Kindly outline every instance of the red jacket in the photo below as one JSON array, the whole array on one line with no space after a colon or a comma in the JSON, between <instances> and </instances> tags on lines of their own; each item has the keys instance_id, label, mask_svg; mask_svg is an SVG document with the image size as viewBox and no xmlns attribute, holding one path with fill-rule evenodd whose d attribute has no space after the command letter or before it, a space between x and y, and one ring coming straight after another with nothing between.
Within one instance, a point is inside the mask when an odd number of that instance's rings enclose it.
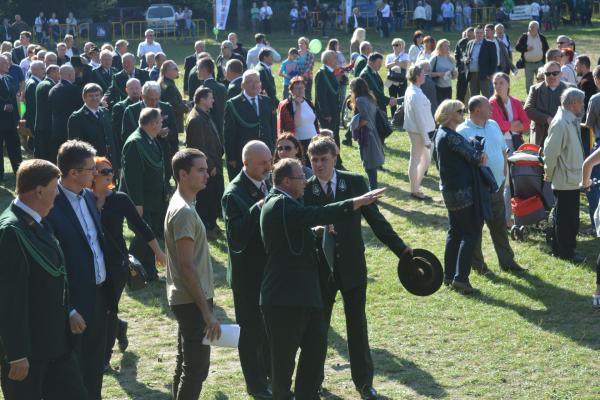
<instances>
[{"instance_id":1,"label":"red jacket","mask_svg":"<svg viewBox=\"0 0 600 400\"><path fill-rule=\"evenodd\" d=\"M503 133L510 131L511 122L506 119L502 111L495 98L493 96L489 101L491 108L491 119L497 122L500 128ZM511 96L509 96L511 104L513 116L513 120L517 120L520 121L524 128L524 131L528 131L530 126L530 121L525 112L522 105L521 101Z\"/></svg>"},{"instance_id":2,"label":"red jacket","mask_svg":"<svg viewBox=\"0 0 600 400\"><path fill-rule=\"evenodd\" d=\"M293 102L289 99L284 99L279 103L278 107L277 130L277 134L278 136L285 132L294 133L295 135L295 126L293 106ZM315 114L315 122L314 122L317 134L321 133L320 132L318 121L316 117L317 112L313 104L307 99L304 99L307 103L312 109Z\"/></svg>"}]
</instances>

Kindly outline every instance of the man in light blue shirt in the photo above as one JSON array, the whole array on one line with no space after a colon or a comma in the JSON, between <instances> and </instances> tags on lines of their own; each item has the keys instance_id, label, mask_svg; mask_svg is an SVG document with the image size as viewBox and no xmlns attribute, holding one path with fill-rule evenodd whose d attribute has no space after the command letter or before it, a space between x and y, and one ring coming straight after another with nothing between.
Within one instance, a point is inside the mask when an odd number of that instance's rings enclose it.
<instances>
[{"instance_id":1,"label":"man in light blue shirt","mask_svg":"<svg viewBox=\"0 0 600 400\"><path fill-rule=\"evenodd\" d=\"M480 136L485 139L484 150L488 157L487 165L491 170L499 189L490 195L491 219L486 221L499 262L500 268L505 271L520 272L524 270L514 259L514 253L509 242L505 219L504 186L507 175L507 147L500 129L497 123L491 119L491 109L488 99L483 96L474 96L469 101L469 119L457 127L457 132L467 139ZM480 242L475 249L471 266L482 275L490 272L484 261Z\"/></svg>"}]
</instances>

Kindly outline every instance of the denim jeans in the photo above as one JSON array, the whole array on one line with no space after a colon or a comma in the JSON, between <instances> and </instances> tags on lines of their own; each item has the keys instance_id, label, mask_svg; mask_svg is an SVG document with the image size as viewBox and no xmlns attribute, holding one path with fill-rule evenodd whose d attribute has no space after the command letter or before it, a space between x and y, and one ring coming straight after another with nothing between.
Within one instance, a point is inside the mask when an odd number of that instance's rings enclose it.
<instances>
[{"instance_id":1,"label":"denim jeans","mask_svg":"<svg viewBox=\"0 0 600 400\"><path fill-rule=\"evenodd\" d=\"M592 227L595 227L594 219L593 217L596 209L600 200L600 188L597 186L593 186L586 194L588 202L588 209L590 217ZM592 169L591 178L600 180L600 166L596 166ZM592 148L590 154L597 150L600 146L600 140L597 139Z\"/></svg>"},{"instance_id":2,"label":"denim jeans","mask_svg":"<svg viewBox=\"0 0 600 400\"><path fill-rule=\"evenodd\" d=\"M482 233L483 221L476 219L474 205L458 210L448 210L449 229L447 235L446 245L444 257L444 271L445 279L452 281L453 280L464 283L468 283L471 269L471 263L475 248L481 239Z\"/></svg>"},{"instance_id":3,"label":"denim jeans","mask_svg":"<svg viewBox=\"0 0 600 400\"><path fill-rule=\"evenodd\" d=\"M366 171L368 178L369 182L370 190L373 190L378 188L377 174L377 168L373 168L375 169L366 169Z\"/></svg>"}]
</instances>

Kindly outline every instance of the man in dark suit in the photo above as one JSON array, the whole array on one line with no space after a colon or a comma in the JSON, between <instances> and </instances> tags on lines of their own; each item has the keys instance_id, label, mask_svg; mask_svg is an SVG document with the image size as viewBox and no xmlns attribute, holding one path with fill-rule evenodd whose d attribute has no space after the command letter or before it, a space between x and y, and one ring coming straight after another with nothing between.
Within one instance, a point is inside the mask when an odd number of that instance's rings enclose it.
<instances>
[{"instance_id":1,"label":"man in dark suit","mask_svg":"<svg viewBox=\"0 0 600 400\"><path fill-rule=\"evenodd\" d=\"M285 158L275 164L273 170L274 188L265 200L261 210L260 227L266 254L266 260L261 287L260 303L270 344L271 356L273 398L278 399L293 398L290 389L297 350L301 349L294 393L297 399L311 399L318 398L317 394L327 347L326 330L323 309L323 303L319 281L319 267L314 255L315 243L311 227L336 223L352 217L354 210L372 203L380 197L383 190L376 190L357 197L320 207L304 207L301 202L306 184L301 162L297 159Z\"/></svg>"},{"instance_id":2,"label":"man in dark suit","mask_svg":"<svg viewBox=\"0 0 600 400\"><path fill-rule=\"evenodd\" d=\"M325 256L321 266L321 283L325 314L326 325L329 326L333 307L338 290L342 293L347 329L348 343L353 381L363 399L376 399L377 395L373 387L373 363L371 358L367 332L367 322L365 310L367 281L367 271L361 225L363 216L378 239L388 246L399 258L406 252L411 251L397 234L375 204L371 204L356 211L349 217L333 225L330 237L335 243L331 260ZM308 152L315 175L308 180L304 195L304 205L309 206L321 206L359 196L367 192L367 185L363 177L346 171L339 171L334 168L339 150L330 138L322 138L310 144Z\"/></svg>"},{"instance_id":3,"label":"man in dark suit","mask_svg":"<svg viewBox=\"0 0 600 400\"><path fill-rule=\"evenodd\" d=\"M210 115L216 127L221 139L223 136L223 123L226 94L227 90L224 85L216 81L213 76L214 66L214 61L210 58L206 57L198 61L198 66L197 73L199 81L203 81L202 86L212 89L214 103L210 111ZM195 96L195 90L193 94Z\"/></svg>"},{"instance_id":4,"label":"man in dark suit","mask_svg":"<svg viewBox=\"0 0 600 400\"><path fill-rule=\"evenodd\" d=\"M97 400L101 398L106 332L107 312L116 310L116 301L110 275L110 269L106 268L104 257L104 237L99 214L94 196L89 189L96 173L94 158L96 150L85 142L72 140L64 143L59 149L57 163L61 173L55 205L48 215L48 219L60 243L65 258L70 300L71 331L76 335L76 349L80 368L88 395L87 399Z\"/></svg>"},{"instance_id":5,"label":"man in dark suit","mask_svg":"<svg viewBox=\"0 0 600 400\"><path fill-rule=\"evenodd\" d=\"M224 138L225 152L229 178L235 177L242 170L242 149L246 143L253 139L263 141L272 151L275 143L275 127L273 115L274 105L268 97L259 95L261 88L260 78L258 72L254 70L247 70L243 75L242 83L243 93L227 101L225 108L224 125Z\"/></svg>"},{"instance_id":6,"label":"man in dark suit","mask_svg":"<svg viewBox=\"0 0 600 400\"><path fill-rule=\"evenodd\" d=\"M142 109L147 107L160 109L162 117L162 126L157 139L163 152L165 176L167 184L172 175L171 168L171 159L178 149L179 141L174 112L170 104L165 102L160 101L161 91L160 85L156 82L152 81L147 81L142 88L142 100L126 108L123 115L122 134L122 140L124 144L127 139L139 126L139 120Z\"/></svg>"},{"instance_id":7,"label":"man in dark suit","mask_svg":"<svg viewBox=\"0 0 600 400\"><path fill-rule=\"evenodd\" d=\"M279 103L279 99L277 98L275 81L272 70L273 59L273 55L272 51L268 48L264 48L260 50L259 57L259 63L255 67L256 71L258 71L260 76L261 85L265 95L270 98L273 104L277 106Z\"/></svg>"},{"instance_id":8,"label":"man in dark suit","mask_svg":"<svg viewBox=\"0 0 600 400\"><path fill-rule=\"evenodd\" d=\"M383 55L376 52L369 55L368 64L362 71L360 75L366 82L377 101L378 108L387 114L387 108L388 104L393 107L396 103L396 98L391 98L385 95L383 82L379 74L379 71L383 64Z\"/></svg>"},{"instance_id":9,"label":"man in dark suit","mask_svg":"<svg viewBox=\"0 0 600 400\"><path fill-rule=\"evenodd\" d=\"M512 60L507 47L500 39L495 37L495 32L493 24L487 24L485 27L485 39L493 44L494 44L496 52L497 57L496 72L503 72L509 74L514 67Z\"/></svg>"},{"instance_id":10,"label":"man in dark suit","mask_svg":"<svg viewBox=\"0 0 600 400\"><path fill-rule=\"evenodd\" d=\"M56 158L52 159L52 142L51 138L52 128L52 113L48 99L50 91L60 79L59 68L57 65L51 65L46 68L46 78L38 84L35 91L35 111L34 131L34 156L52 162L56 162Z\"/></svg>"},{"instance_id":11,"label":"man in dark suit","mask_svg":"<svg viewBox=\"0 0 600 400\"><path fill-rule=\"evenodd\" d=\"M23 116L26 126L33 135L35 125L36 109L36 101L35 97L38 84L45 78L45 67L43 61L35 60L30 64L31 77L26 81L25 90L25 102L26 110Z\"/></svg>"},{"instance_id":12,"label":"man in dark suit","mask_svg":"<svg viewBox=\"0 0 600 400\"><path fill-rule=\"evenodd\" d=\"M143 108L139 114L139 127L128 137L123 146L122 157L122 170L120 184L120 190L127 192L142 217L159 238L163 233L163 220L166 209L166 189L164 171L165 170L163 152L157 138L161 131L161 126L160 122L161 116L160 110L153 108ZM140 235L135 235L131 243L130 251L144 266L148 273L150 282L158 278L154 255L146 240Z\"/></svg>"},{"instance_id":13,"label":"man in dark suit","mask_svg":"<svg viewBox=\"0 0 600 400\"><path fill-rule=\"evenodd\" d=\"M120 72L123 68L122 60L122 56L128 52L128 47L129 43L125 40L121 39L115 43L115 47L116 51L112 58L112 67L117 71L115 72Z\"/></svg>"},{"instance_id":14,"label":"man in dark suit","mask_svg":"<svg viewBox=\"0 0 600 400\"><path fill-rule=\"evenodd\" d=\"M480 25L475 28L475 39L470 41L467 45L466 52L466 58L465 63L469 72L468 76L469 86L471 96L475 96L481 94L488 98L491 96L491 79L497 68L497 57L496 46L491 42L484 39L484 28Z\"/></svg>"},{"instance_id":15,"label":"man in dark suit","mask_svg":"<svg viewBox=\"0 0 600 400\"><path fill-rule=\"evenodd\" d=\"M7 73L11 62L8 56L0 55L0 152L4 153L2 143L6 142L6 148L12 169L15 174L22 160L20 144L17 128L19 121L19 111L17 103L17 93L15 89L13 78ZM0 181L4 179L4 161L2 156L0 166Z\"/></svg>"},{"instance_id":16,"label":"man in dark suit","mask_svg":"<svg viewBox=\"0 0 600 400\"><path fill-rule=\"evenodd\" d=\"M196 66L198 59L198 55L203 52L205 52L205 41L201 40L196 41L194 46L195 52L184 59L184 66L183 85L184 95L186 94L193 97L193 93L188 92L188 86L189 82L188 82L191 70Z\"/></svg>"},{"instance_id":17,"label":"man in dark suit","mask_svg":"<svg viewBox=\"0 0 600 400\"><path fill-rule=\"evenodd\" d=\"M69 300L63 254L49 224L44 219L54 204L60 172L57 167L45 160L27 160L21 164L17 173L17 197L4 211L0 217L0 251L3 256L0 277L0 379L5 400L36 399L86 399L86 394L80 372L72 352L68 304Z\"/></svg>"},{"instance_id":18,"label":"man in dark suit","mask_svg":"<svg viewBox=\"0 0 600 400\"><path fill-rule=\"evenodd\" d=\"M126 98L127 96L125 89L127 81L132 78L137 78L142 86L149 78L148 71L141 70L135 67L135 57L132 53L127 53L122 56L123 70L113 75L111 84L105 95L106 100L111 107L116 103Z\"/></svg>"},{"instance_id":19,"label":"man in dark suit","mask_svg":"<svg viewBox=\"0 0 600 400\"><path fill-rule=\"evenodd\" d=\"M49 154L50 160L56 160L58 148L68 139L67 126L68 120L72 113L79 109L84 104L81 95L81 88L74 84L75 72L72 66L65 64L60 67L60 80L49 92L48 101L52 119L51 128L51 136L49 149Z\"/></svg>"},{"instance_id":20,"label":"man in dark suit","mask_svg":"<svg viewBox=\"0 0 600 400\"><path fill-rule=\"evenodd\" d=\"M241 84L243 71L243 64L238 60L229 60L226 65L225 72L226 78L229 83L227 90L227 100L228 100L236 96L242 92Z\"/></svg>"},{"instance_id":21,"label":"man in dark suit","mask_svg":"<svg viewBox=\"0 0 600 400\"><path fill-rule=\"evenodd\" d=\"M332 130L336 144L340 143L339 131L340 121L340 98L339 94L340 86L338 81L333 72L337 64L337 56L335 51L327 50L322 53L321 58L323 66L317 72L315 76L315 106L319 123L322 128Z\"/></svg>"},{"instance_id":22,"label":"man in dark suit","mask_svg":"<svg viewBox=\"0 0 600 400\"><path fill-rule=\"evenodd\" d=\"M466 96L468 88L468 79L467 81L468 68L463 61L466 57L466 50L468 42L474 39L474 27L469 27L464 31L463 36L456 44L454 55L458 72L458 76L456 86L456 99L466 104L467 103Z\"/></svg>"},{"instance_id":23,"label":"man in dark suit","mask_svg":"<svg viewBox=\"0 0 600 400\"><path fill-rule=\"evenodd\" d=\"M268 387L267 378L270 374L269 348L259 305L260 289L266 259L266 255L260 234L259 216L261 208L270 188L269 178L272 162L272 153L263 142L254 140L247 143L242 152L244 168L227 186L222 199L222 205L228 245L229 265L227 272L227 279L233 293L236 321L241 327L238 349L240 361L246 384L247 392L256 399L269 399L272 395Z\"/></svg>"},{"instance_id":24,"label":"man in dark suit","mask_svg":"<svg viewBox=\"0 0 600 400\"><path fill-rule=\"evenodd\" d=\"M32 36L31 32L27 31L21 31L20 34L20 45L13 48L11 52L12 56L12 62L18 66L22 60L27 57L27 48L31 42Z\"/></svg>"},{"instance_id":25,"label":"man in dark suit","mask_svg":"<svg viewBox=\"0 0 600 400\"><path fill-rule=\"evenodd\" d=\"M360 16L360 12L358 7L354 7L356 8L353 8L352 13L348 18L347 24L348 26L348 31L351 32L358 28L365 28L366 26L364 20L364 18Z\"/></svg>"},{"instance_id":26,"label":"man in dark suit","mask_svg":"<svg viewBox=\"0 0 600 400\"><path fill-rule=\"evenodd\" d=\"M2 24L2 26L0 26L0 40L3 41L8 41L12 43L14 35L8 19L4 17Z\"/></svg>"},{"instance_id":27,"label":"man in dark suit","mask_svg":"<svg viewBox=\"0 0 600 400\"><path fill-rule=\"evenodd\" d=\"M360 53L356 59L354 65L353 73L355 77L359 77L363 69L367 67L368 61L368 56L372 53L373 49L372 45L368 41L364 41L360 43L359 49Z\"/></svg>"},{"instance_id":28,"label":"man in dark suit","mask_svg":"<svg viewBox=\"0 0 600 400\"><path fill-rule=\"evenodd\" d=\"M92 70L92 76L91 78L92 82L98 84L101 88L103 92L106 92L110 86L112 82L112 76L116 74L117 70L112 67L112 53L108 50L103 50L100 54L100 61L101 65L96 68Z\"/></svg>"},{"instance_id":29,"label":"man in dark suit","mask_svg":"<svg viewBox=\"0 0 600 400\"><path fill-rule=\"evenodd\" d=\"M118 148L117 152L115 154L120 158L122 147L124 142L122 128L123 130L123 116L127 107L140 101L142 92L142 88L140 82L137 78L130 78L126 85L127 98L113 105L111 112L111 119L112 131L116 141Z\"/></svg>"},{"instance_id":30,"label":"man in dark suit","mask_svg":"<svg viewBox=\"0 0 600 400\"><path fill-rule=\"evenodd\" d=\"M100 104L103 92L100 86L94 83L89 83L84 87L82 96L84 104L81 108L72 114L68 120L67 129L69 139L77 139L91 144L96 150L98 156L106 157L111 161L116 177L120 167L120 153L116 153L118 148L115 137L112 131L110 116L110 112L105 108L100 106Z\"/></svg>"},{"instance_id":31,"label":"man in dark suit","mask_svg":"<svg viewBox=\"0 0 600 400\"><path fill-rule=\"evenodd\" d=\"M73 82L81 91L87 83L92 82L92 67L84 62L81 56L74 55L70 58L69 63L74 69L75 73L75 78Z\"/></svg>"}]
</instances>

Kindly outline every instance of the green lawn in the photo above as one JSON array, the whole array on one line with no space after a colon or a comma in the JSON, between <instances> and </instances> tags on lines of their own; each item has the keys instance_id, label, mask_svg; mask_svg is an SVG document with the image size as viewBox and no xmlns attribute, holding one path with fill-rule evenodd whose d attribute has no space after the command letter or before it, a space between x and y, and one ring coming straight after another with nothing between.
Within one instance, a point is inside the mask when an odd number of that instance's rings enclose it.
<instances>
[{"instance_id":1,"label":"green lawn","mask_svg":"<svg viewBox=\"0 0 600 400\"><path fill-rule=\"evenodd\" d=\"M526 243L512 242L518 262L530 268L529 273L517 277L500 271L487 230L484 231L484 252L488 265L497 274L486 279L473 274L472 283L482 291L477 297L464 297L444 288L428 299L411 296L400 285L396 275L397 258L376 239L368 226L363 226L369 274L367 311L375 373L374 387L387 399L449 398L454 399L600 399L598 350L600 346L598 313L591 309L591 295L594 289L594 266L598 242L590 236L579 236L579 251L589 257L586 265L574 266L550 256L542 234L533 234ZM166 302L164 286L156 285L141 292L124 294L121 304L121 317L129 322L130 348L123 354L116 350L111 363L113 371L104 377L104 399L168 399L176 349L176 324ZM413 247L425 247L443 259L447 215L438 190L438 173L433 166L423 184L425 193L435 200L428 203L410 201L407 173L410 141L404 132L396 132L386 143L386 166L390 172L380 173L380 185L388 187L386 196L380 203L381 210L404 239ZM325 386L331 394L328 399L358 399L351 380L343 312L340 304L334 310L327 360ZM236 350L213 348L210 374L204 388L202 399L246 399L245 387ZM225 280L227 260L225 240L211 244L217 287L215 301L219 318L224 322L234 321L233 300ZM595 61L600 53L599 28L581 30L563 29L559 32L569 34L577 41L579 54L589 50ZM192 50L192 44L162 44L169 56L180 62ZM356 148L342 147L344 162L350 170L363 172ZM8 173L5 185L0 187L0 207L5 207L12 198L14 187L13 175ZM283 54L296 40L282 34L273 36L272 44ZM523 70L514 78L512 94L525 99ZM390 40L382 40L370 31L368 36L378 51L388 52ZM513 44L524 29L522 25L509 32ZM582 206L582 228L589 228L589 217ZM246 46L251 42L250 35L240 35ZM339 36L347 50L349 36ZM557 31L548 34L549 42L554 43ZM441 31L435 31L436 38L445 37ZM409 42L409 32L399 35ZM453 34L448 37L455 44L457 36ZM208 49L216 56L216 46Z\"/></svg>"}]
</instances>

